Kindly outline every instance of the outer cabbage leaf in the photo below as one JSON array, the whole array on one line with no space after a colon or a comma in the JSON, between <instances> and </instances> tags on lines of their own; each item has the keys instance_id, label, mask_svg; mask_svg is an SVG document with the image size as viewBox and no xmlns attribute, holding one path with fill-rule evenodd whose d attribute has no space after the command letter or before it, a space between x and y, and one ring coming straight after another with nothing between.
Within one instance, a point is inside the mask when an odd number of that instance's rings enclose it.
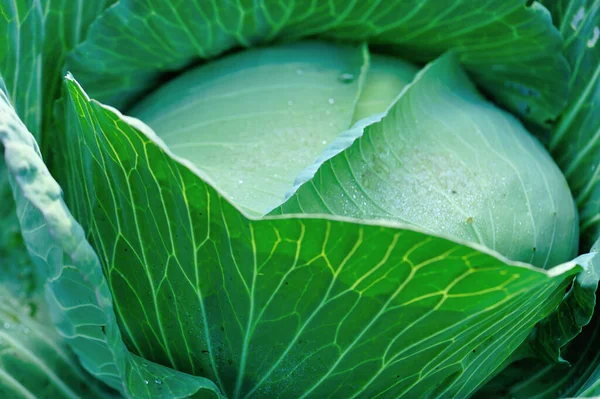
<instances>
[{"instance_id":1,"label":"outer cabbage leaf","mask_svg":"<svg viewBox=\"0 0 600 399\"><path fill-rule=\"evenodd\" d=\"M0 189L5 189L0 194L0 277L0 398L71 398L115 398L119 395L109 390L81 368L78 360L61 336L56 332L48 314L48 310L43 297L43 282L46 278L36 272L27 253L19 227L19 222L15 211L13 198L8 181L8 176L2 156L0 177L7 181L0 181Z\"/></svg>"},{"instance_id":2,"label":"outer cabbage leaf","mask_svg":"<svg viewBox=\"0 0 600 399\"><path fill-rule=\"evenodd\" d=\"M4 146L4 154L13 187L22 232L30 256L35 263L38 275L49 276L44 288L52 319L57 327L62 339L69 344L87 371L107 384L129 397L150 398L173 398L186 397L200 391L206 392L209 397L220 396L213 383L203 378L190 376L138 358L130 354L122 341L113 310L112 300L96 254L86 241L84 232L71 215L61 197L61 189L51 176L41 157L37 144L10 104L6 91L0 89L0 140Z\"/></svg>"},{"instance_id":3,"label":"outer cabbage leaf","mask_svg":"<svg viewBox=\"0 0 600 399\"><path fill-rule=\"evenodd\" d=\"M89 375L82 370L77 360L60 336L56 332L45 314L45 303L35 295L13 300L14 291L7 289L7 284L13 287L19 283L8 280L20 278L2 273L2 286L0 290L0 396L4 398L18 398L31 399L38 398L77 399L82 397L94 399L121 397L115 393L108 391Z\"/></svg>"},{"instance_id":4,"label":"outer cabbage leaf","mask_svg":"<svg viewBox=\"0 0 600 399\"><path fill-rule=\"evenodd\" d=\"M599 170L598 160L600 156L598 131L600 124L598 113L594 111L599 105L600 48L597 42L600 34L600 2L581 0L543 0L551 12L555 23L565 38L564 53L574 73L568 84L571 89L567 108L552 132L550 147L555 158L568 179L580 208L582 241L581 246L585 247L598 238L600 234ZM600 317L597 310L592 320L574 340L562 349L561 356L571 364L549 364L543 360L534 361L526 360L510 366L480 392L480 397L533 398L580 397L593 397L600 394L600 353L598 349L600 333ZM553 327L554 339L578 332L576 326L584 325L589 313L580 313L581 307L595 303L583 298L590 298L597 293L598 266L579 276L562 307L539 327L544 328ZM557 339L552 346L562 346L563 342ZM598 252L597 242L591 252ZM569 322L565 328L562 324L565 320Z\"/></svg>"},{"instance_id":5,"label":"outer cabbage leaf","mask_svg":"<svg viewBox=\"0 0 600 399\"><path fill-rule=\"evenodd\" d=\"M474 398L550 399L568 397L590 397L600 394L600 353L597 349L600 342L600 316L597 311L592 317L600 272L599 240L592 248L589 254L580 256L579 261L584 267L584 272L578 275L563 301L553 314L539 324L530 338L529 353L536 358L522 359L510 365L476 394Z\"/></svg>"},{"instance_id":6,"label":"outer cabbage leaf","mask_svg":"<svg viewBox=\"0 0 600 399\"><path fill-rule=\"evenodd\" d=\"M482 247L452 241L400 225L363 223L337 217L274 217L257 220L246 217L210 185L190 162L174 156L148 126L88 98L72 78L65 83L70 97L66 105L68 133L62 138L64 167L67 171L66 198L98 253L114 302L118 322L128 347L144 358L179 370L213 379L228 397L278 397L301 398L331 396L361 398L434 395L466 397L494 373L527 336L537 322L549 314L562 299L565 287L579 269L573 262L548 271L508 261Z\"/></svg>"},{"instance_id":7,"label":"outer cabbage leaf","mask_svg":"<svg viewBox=\"0 0 600 399\"><path fill-rule=\"evenodd\" d=\"M117 396L99 385L94 378L83 371L78 361L61 336L57 334L49 318L40 283L43 277L36 273L25 248L14 209L12 195L8 182L0 187L9 188L0 200L0 220L2 224L0 231L0 398L81 398L108 398ZM3 176L9 177L6 172Z\"/></svg>"},{"instance_id":8,"label":"outer cabbage leaf","mask_svg":"<svg viewBox=\"0 0 600 399\"><path fill-rule=\"evenodd\" d=\"M546 360L568 363L562 356L561 349L581 333L582 329L591 321L596 303L596 294L600 277L600 257L596 248L592 248L592 252L581 256L574 260L578 264L584 266L584 271L577 276L561 304L551 316L541 322L532 336L532 349L538 358L546 358Z\"/></svg>"},{"instance_id":9,"label":"outer cabbage leaf","mask_svg":"<svg viewBox=\"0 0 600 399\"><path fill-rule=\"evenodd\" d=\"M552 130L549 146L553 156L567 177L580 211L582 239L582 248L588 248L600 235L600 114L597 110L600 105L600 2L594 0L544 1L550 9L565 40L563 52L573 71L573 75L568 82L570 90L567 107L556 125Z\"/></svg>"},{"instance_id":10,"label":"outer cabbage leaf","mask_svg":"<svg viewBox=\"0 0 600 399\"><path fill-rule=\"evenodd\" d=\"M337 0L232 2L223 0L204 1L196 0L174 2L167 0L122 0L104 14L92 28L88 38L70 57L69 68L95 98L121 108L130 104L158 81L161 73L180 69L200 59L209 59L235 47L252 45L280 39L290 40L313 35L354 41L364 40L392 51L397 55L415 62L430 61L449 49L455 49L469 72L498 101L522 116L540 124L556 118L566 103L567 93L568 67L560 51L562 40L545 8L534 2L527 7L525 0L486 1L466 0L454 1L449 5L436 0L403 0L357 1Z\"/></svg>"},{"instance_id":11,"label":"outer cabbage leaf","mask_svg":"<svg viewBox=\"0 0 600 399\"><path fill-rule=\"evenodd\" d=\"M0 0L0 75L4 82L8 96L22 121L40 142L42 130L47 131L51 123L53 104L59 93L61 74L67 52L83 39L90 24L105 7L115 0ZM14 216L14 204L8 183L8 178L4 161L0 154L0 259L9 256L20 256L20 251L12 252L12 246L21 241L19 229ZM5 263L11 267L20 261L13 259Z\"/></svg>"},{"instance_id":12,"label":"outer cabbage leaf","mask_svg":"<svg viewBox=\"0 0 600 399\"><path fill-rule=\"evenodd\" d=\"M8 95L20 118L39 141L43 124L46 129L51 122L53 102L58 97L61 78L61 71L64 65L66 53L83 40L91 23L105 7L115 2L114 0L0 0L0 46L3 50L0 56L0 73L8 90Z\"/></svg>"}]
</instances>

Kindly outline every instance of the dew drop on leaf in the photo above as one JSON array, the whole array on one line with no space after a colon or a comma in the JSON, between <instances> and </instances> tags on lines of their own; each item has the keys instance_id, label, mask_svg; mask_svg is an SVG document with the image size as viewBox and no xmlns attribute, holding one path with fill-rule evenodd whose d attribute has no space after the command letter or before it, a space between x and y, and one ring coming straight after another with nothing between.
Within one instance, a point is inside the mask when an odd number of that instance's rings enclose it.
<instances>
[{"instance_id":1,"label":"dew drop on leaf","mask_svg":"<svg viewBox=\"0 0 600 399\"><path fill-rule=\"evenodd\" d=\"M342 83L349 84L355 81L355 75L350 73L343 73L339 75L338 80Z\"/></svg>"}]
</instances>

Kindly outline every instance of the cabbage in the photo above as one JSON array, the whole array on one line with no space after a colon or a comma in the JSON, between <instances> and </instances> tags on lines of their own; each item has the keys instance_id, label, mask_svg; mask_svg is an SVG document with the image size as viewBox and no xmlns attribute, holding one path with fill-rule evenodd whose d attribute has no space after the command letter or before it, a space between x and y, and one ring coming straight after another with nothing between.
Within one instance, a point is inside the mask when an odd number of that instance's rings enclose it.
<instances>
[{"instance_id":1,"label":"cabbage","mask_svg":"<svg viewBox=\"0 0 600 399\"><path fill-rule=\"evenodd\" d=\"M247 398L462 398L473 397L550 398L600 395L596 296L600 267L600 161L599 69L600 5L591 1L454 1L290 1L94 0L83 2L0 0L0 39L4 53L0 60L1 223L0 234L0 394L6 397Z\"/></svg>"}]
</instances>

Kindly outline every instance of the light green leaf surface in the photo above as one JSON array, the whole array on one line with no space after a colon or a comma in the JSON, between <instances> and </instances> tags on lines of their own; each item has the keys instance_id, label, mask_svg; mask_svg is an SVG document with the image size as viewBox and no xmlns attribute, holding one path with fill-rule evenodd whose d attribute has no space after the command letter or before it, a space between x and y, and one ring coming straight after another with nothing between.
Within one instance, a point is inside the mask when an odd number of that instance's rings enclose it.
<instances>
[{"instance_id":1,"label":"light green leaf surface","mask_svg":"<svg viewBox=\"0 0 600 399\"><path fill-rule=\"evenodd\" d=\"M393 52L400 57L417 62L432 60L450 48L458 51L462 62L479 83L498 101L525 118L543 124L557 117L564 106L567 96L568 67L559 50L562 46L562 39L552 24L548 11L535 2L528 6L525 0L488 1L462 0L449 4L435 0L381 0L375 1L313 0L309 2L268 0L249 2L232 2L224 0L174 2L167 0L122 0L104 14L92 28L88 38L71 56L68 67L95 98L121 108L132 105L139 96L156 84L161 73L180 69L200 59L209 59L231 49L279 39L290 40L313 35L353 41L364 40Z\"/></svg>"},{"instance_id":2,"label":"light green leaf surface","mask_svg":"<svg viewBox=\"0 0 600 399\"><path fill-rule=\"evenodd\" d=\"M392 104L400 92L414 77L418 70L416 66L389 56L375 55L371 61L367 47L342 45L316 41L304 41L291 44L247 50L201 66L169 82L145 98L131 110L130 114L144 121L158 134L175 154L190 161L210 178L214 185L248 214L261 216L284 202L285 194L293 188L294 182L304 169L313 163L335 139L336 148L351 143L352 133L362 134L362 129L351 127L351 122L370 117L359 126L371 123ZM338 140L339 132L345 132L343 140Z\"/></svg>"},{"instance_id":3,"label":"light green leaf surface","mask_svg":"<svg viewBox=\"0 0 600 399\"><path fill-rule=\"evenodd\" d=\"M21 228L30 256L37 267L37 273L49 277L44 290L53 321L56 325L61 336L70 346L88 372L129 397L144 398L183 398L200 391L212 393L211 397L217 396L218 392L212 383L206 379L187 375L159 366L132 356L123 343L113 310L112 299L97 256L86 240L84 231L71 215L61 197L61 189L49 173L42 160L37 144L10 104L5 91L0 90L0 140L4 146L4 155L11 177Z\"/></svg>"},{"instance_id":4,"label":"light green leaf surface","mask_svg":"<svg viewBox=\"0 0 600 399\"><path fill-rule=\"evenodd\" d=\"M53 398L57 399L94 398L116 398L118 395L101 386L95 378L83 371L76 357L68 347L65 341L55 330L43 298L43 287L40 283L45 277L37 273L30 260L24 245L13 203L14 203L8 182L4 185L0 181L0 187L8 188L0 200L0 220L2 225L0 235L0 398Z\"/></svg>"},{"instance_id":5,"label":"light green leaf surface","mask_svg":"<svg viewBox=\"0 0 600 399\"><path fill-rule=\"evenodd\" d=\"M65 168L70 172L65 186L67 199L98 252L113 298L118 322L127 345L144 358L183 371L213 379L230 398L317 398L328 397L361 398L436 395L465 398L493 373L526 338L534 325L556 307L577 268L571 262L549 272L500 259L482 247L461 244L398 225L360 223L336 217L278 217L255 220L244 216L201 178L202 174L190 163L174 156L148 126L88 99L76 83L68 79L68 133L63 139Z\"/></svg>"},{"instance_id":6,"label":"light green leaf surface","mask_svg":"<svg viewBox=\"0 0 600 399\"><path fill-rule=\"evenodd\" d=\"M369 66L367 46L342 46L320 42L300 42L288 45L249 50L211 63L182 75L145 98L131 113L152 127L174 153L189 160L205 172L228 197L250 214L262 215L282 203L286 192L290 190L297 175L317 158L328 144L349 127Z\"/></svg>"},{"instance_id":7,"label":"light green leaf surface","mask_svg":"<svg viewBox=\"0 0 600 399\"><path fill-rule=\"evenodd\" d=\"M580 212L582 239L582 248L589 247L600 235L600 114L597 109L600 105L600 0L582 0L560 1L545 1L553 12L561 33L565 38L565 45L563 51L574 73L568 82L570 90L568 105L556 126L551 132L552 136L549 146L554 157L566 176L578 205Z\"/></svg>"},{"instance_id":8,"label":"light green leaf surface","mask_svg":"<svg viewBox=\"0 0 600 399\"><path fill-rule=\"evenodd\" d=\"M95 398L115 398L120 396L102 386L95 378L83 371L77 358L60 335L55 330L43 297L43 283L46 277L41 273L37 273L28 256L19 227L19 222L15 210L13 197L8 180L8 172L2 155L0 159L1 178L6 180L0 180L0 289L0 398L54 398L58 399ZM4 154L4 148L0 141L0 148ZM6 115L0 111L0 119ZM0 90L4 89L0 79Z\"/></svg>"},{"instance_id":9,"label":"light green leaf surface","mask_svg":"<svg viewBox=\"0 0 600 399\"><path fill-rule=\"evenodd\" d=\"M316 164L300 176L296 184L297 190L275 213L337 214L362 219L378 219L395 220L447 236L480 243L512 259L548 268L571 259L576 254L578 242L577 214L568 186L560 171L543 148L514 117L499 109L481 96L463 72L453 54L447 54L424 68L403 92L383 119L365 128L364 134L350 146L333 144Z\"/></svg>"},{"instance_id":10,"label":"light green leaf surface","mask_svg":"<svg viewBox=\"0 0 600 399\"><path fill-rule=\"evenodd\" d=\"M117 398L117 394L108 392L95 378L83 371L76 357L68 347L64 339L56 332L52 323L48 316L48 310L43 297L43 283L45 276L36 272L27 253L19 227L19 221L15 212L14 202L8 179L8 175L3 157L0 160L1 177L5 177L6 181L0 181L0 190L5 189L0 194L0 378L0 398L22 399L45 398L65 399L86 398Z\"/></svg>"},{"instance_id":11,"label":"light green leaf surface","mask_svg":"<svg viewBox=\"0 0 600 399\"><path fill-rule=\"evenodd\" d=\"M354 112L353 122L357 122L362 119L385 112L394 102L405 86L412 82L419 69L415 66L400 59L379 54L370 54L370 62L366 80L358 103Z\"/></svg>"}]
</instances>

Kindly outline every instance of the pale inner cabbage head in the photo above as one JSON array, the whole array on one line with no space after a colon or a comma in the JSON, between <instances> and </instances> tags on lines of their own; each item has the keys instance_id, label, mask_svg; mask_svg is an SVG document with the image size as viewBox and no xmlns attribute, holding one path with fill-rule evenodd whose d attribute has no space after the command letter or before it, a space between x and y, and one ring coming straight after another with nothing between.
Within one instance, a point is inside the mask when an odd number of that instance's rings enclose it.
<instances>
[{"instance_id":1,"label":"pale inner cabbage head","mask_svg":"<svg viewBox=\"0 0 600 399\"><path fill-rule=\"evenodd\" d=\"M283 202L298 176L357 121L384 112L398 99L385 118L365 129L365 135L332 162L343 163L346 155L349 174L337 176L333 169L328 179L308 182L313 194L305 194L298 202L301 206L283 205L282 212L329 213L365 219L385 219L403 222L438 234L482 244L512 259L547 268L568 260L576 254L578 238L578 219L573 199L564 177L542 145L528 133L518 120L482 97L467 79L438 94L436 84L421 88L418 81L419 68L400 59L376 54L367 55L358 47L317 42L301 42L280 46L246 50L202 65L166 84L136 106L131 113L151 126L175 154L188 159L210 176L215 185L248 214L263 215ZM361 68L357 68L356 57L366 57Z\"/></svg>"}]
</instances>

